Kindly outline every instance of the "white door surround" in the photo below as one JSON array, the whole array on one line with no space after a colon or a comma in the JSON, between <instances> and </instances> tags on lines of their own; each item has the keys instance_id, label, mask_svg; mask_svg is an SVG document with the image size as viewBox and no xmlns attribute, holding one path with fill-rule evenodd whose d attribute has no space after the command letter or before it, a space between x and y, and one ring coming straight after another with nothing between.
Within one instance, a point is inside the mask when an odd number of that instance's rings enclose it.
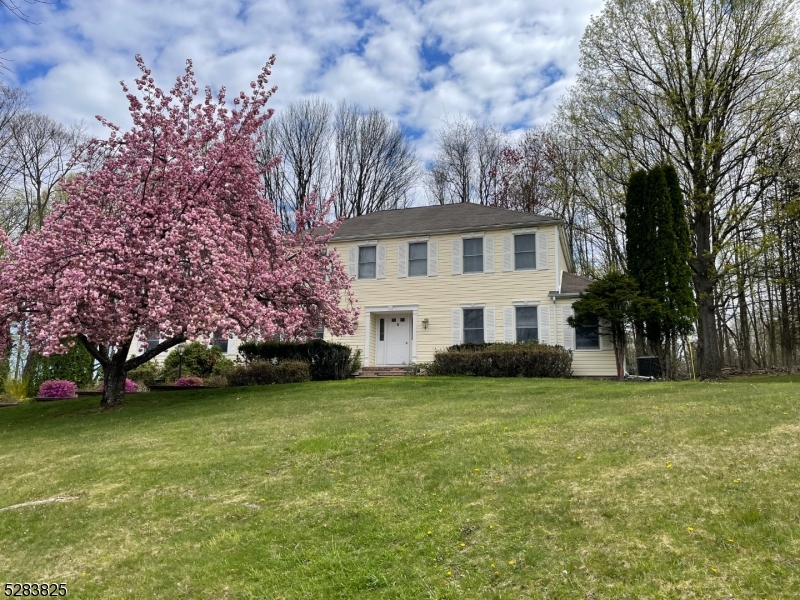
<instances>
[{"instance_id":1,"label":"white door surround","mask_svg":"<svg viewBox=\"0 0 800 600\"><path fill-rule=\"evenodd\" d=\"M384 366L408 364L416 362L417 316L418 305L385 305L364 307L366 320L364 353L363 366ZM380 324L382 319L384 323L383 340L381 340Z\"/></svg>"}]
</instances>

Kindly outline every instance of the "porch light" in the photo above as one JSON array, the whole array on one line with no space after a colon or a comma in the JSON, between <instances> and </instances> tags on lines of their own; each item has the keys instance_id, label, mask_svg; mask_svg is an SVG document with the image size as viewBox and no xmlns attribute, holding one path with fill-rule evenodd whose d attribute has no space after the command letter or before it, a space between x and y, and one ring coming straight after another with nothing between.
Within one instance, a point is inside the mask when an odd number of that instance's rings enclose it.
<instances>
[{"instance_id":1,"label":"porch light","mask_svg":"<svg viewBox=\"0 0 800 600\"><path fill-rule=\"evenodd\" d=\"M423 329L427 329L429 324L429 319L427 318L423 318L422 321Z\"/></svg>"}]
</instances>

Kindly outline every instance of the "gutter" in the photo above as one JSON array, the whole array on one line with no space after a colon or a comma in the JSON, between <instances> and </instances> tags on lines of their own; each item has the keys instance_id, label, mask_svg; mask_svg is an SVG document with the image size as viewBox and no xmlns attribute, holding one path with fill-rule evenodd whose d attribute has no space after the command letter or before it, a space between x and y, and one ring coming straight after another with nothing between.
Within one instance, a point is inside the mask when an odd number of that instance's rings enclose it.
<instances>
[{"instance_id":1,"label":"gutter","mask_svg":"<svg viewBox=\"0 0 800 600\"><path fill-rule=\"evenodd\" d=\"M538 222L508 223L497 225L460 227L453 227L444 229L424 230L419 229L406 231L390 232L379 234L374 233L353 235L340 236L338 232L329 240L329 243L352 241L384 239L424 235L436 235L443 234L503 230L518 227L534 227L556 225L562 224L563 220L558 219Z\"/></svg>"}]
</instances>

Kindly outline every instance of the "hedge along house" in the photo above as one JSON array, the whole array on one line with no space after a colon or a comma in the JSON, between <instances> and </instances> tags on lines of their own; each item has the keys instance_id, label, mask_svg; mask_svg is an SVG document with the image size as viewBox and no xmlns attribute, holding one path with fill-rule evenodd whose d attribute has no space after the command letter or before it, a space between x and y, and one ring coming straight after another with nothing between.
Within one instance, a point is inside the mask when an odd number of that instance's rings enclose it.
<instances>
[{"instance_id":1,"label":"hedge along house","mask_svg":"<svg viewBox=\"0 0 800 600\"><path fill-rule=\"evenodd\" d=\"M574 350L573 373L577 376L616 377L615 357L610 339L594 324L574 330L566 321L572 314L572 303L592 281L573 274L574 266L566 247L561 220L475 204L453 204L382 211L345 220L329 243L346 263L362 313L354 335L330 339L362 351L363 366L394 366L433 361L434 352L462 342L520 342L533 340Z\"/></svg>"}]
</instances>

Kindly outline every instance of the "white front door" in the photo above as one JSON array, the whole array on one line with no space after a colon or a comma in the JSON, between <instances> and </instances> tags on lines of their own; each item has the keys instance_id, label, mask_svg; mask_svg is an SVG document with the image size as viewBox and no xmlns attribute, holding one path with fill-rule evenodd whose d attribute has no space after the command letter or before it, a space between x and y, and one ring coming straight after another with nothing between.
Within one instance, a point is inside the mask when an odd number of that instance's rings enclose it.
<instances>
[{"instance_id":1,"label":"white front door","mask_svg":"<svg viewBox=\"0 0 800 600\"><path fill-rule=\"evenodd\" d=\"M410 328L411 314L386 315L386 365L397 365L408 364L410 360Z\"/></svg>"}]
</instances>

